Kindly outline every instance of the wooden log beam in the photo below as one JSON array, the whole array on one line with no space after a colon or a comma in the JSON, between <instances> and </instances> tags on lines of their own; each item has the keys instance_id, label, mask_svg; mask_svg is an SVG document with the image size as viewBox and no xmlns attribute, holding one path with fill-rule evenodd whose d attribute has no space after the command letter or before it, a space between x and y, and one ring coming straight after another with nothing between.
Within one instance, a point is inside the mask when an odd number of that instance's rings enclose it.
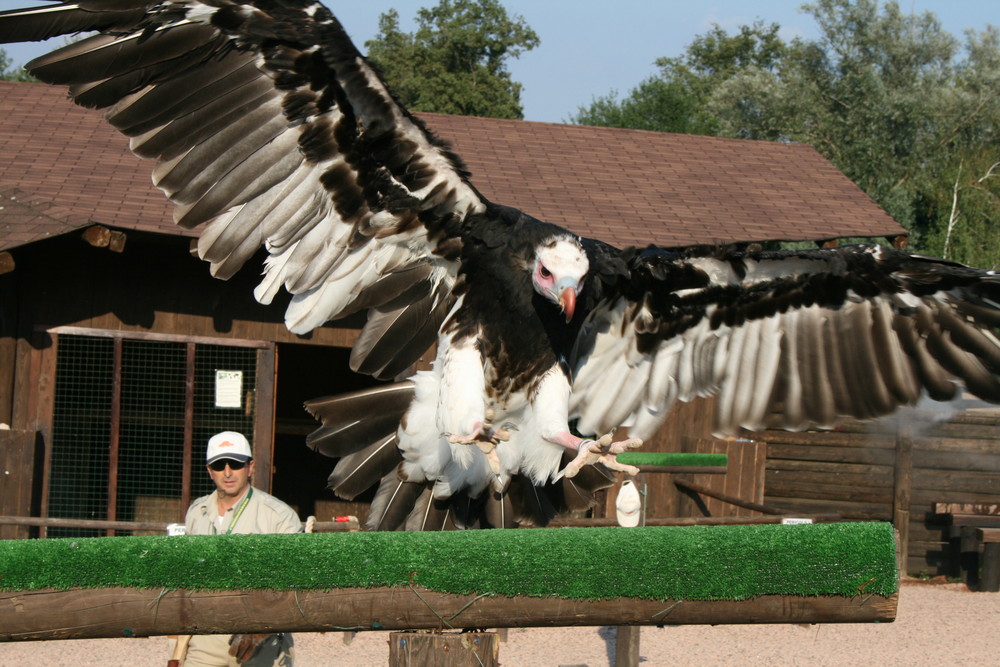
<instances>
[{"instance_id":1,"label":"wooden log beam","mask_svg":"<svg viewBox=\"0 0 1000 667\"><path fill-rule=\"evenodd\" d=\"M105 530L129 530L156 531L166 534L168 523L147 521L118 521L14 516L0 515L0 525L8 525L75 528ZM313 532L348 532L361 530L357 517L350 516L344 521L313 522Z\"/></svg>"},{"instance_id":2,"label":"wooden log beam","mask_svg":"<svg viewBox=\"0 0 1000 667\"><path fill-rule=\"evenodd\" d=\"M0 515L0 525L11 525L49 527L59 527L104 530L132 530L157 531L166 534L167 524L163 522L141 521L118 521L31 517Z\"/></svg>"},{"instance_id":3,"label":"wooden log beam","mask_svg":"<svg viewBox=\"0 0 1000 667\"><path fill-rule=\"evenodd\" d=\"M444 594L410 585L387 588L348 588L325 591L209 591L121 588L0 592L0 641L135 637L177 634L210 634L363 630L443 629L627 625L883 622L895 620L898 593L888 597L873 595L807 597L771 595L740 601L647 600L632 598L586 601L547 597L511 597Z\"/></svg>"},{"instance_id":4,"label":"wooden log beam","mask_svg":"<svg viewBox=\"0 0 1000 667\"><path fill-rule=\"evenodd\" d=\"M699 526L722 525L749 525L780 524L789 519L807 519L814 523L826 523L844 520L839 514L791 514L786 512L786 514L749 517L745 516L721 516L671 517L667 518L651 517L647 518L644 525L649 526ZM548 527L552 528L575 527L609 527L618 525L617 518L607 517L606 518L556 519L550 522Z\"/></svg>"}]
</instances>

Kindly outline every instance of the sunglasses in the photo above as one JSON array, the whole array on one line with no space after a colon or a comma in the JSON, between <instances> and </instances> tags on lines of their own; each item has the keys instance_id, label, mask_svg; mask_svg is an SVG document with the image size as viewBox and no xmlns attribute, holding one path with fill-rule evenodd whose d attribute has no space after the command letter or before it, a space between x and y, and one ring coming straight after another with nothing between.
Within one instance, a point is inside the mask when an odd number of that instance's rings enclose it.
<instances>
[{"instance_id":1,"label":"sunglasses","mask_svg":"<svg viewBox=\"0 0 1000 667\"><path fill-rule=\"evenodd\" d=\"M229 459L219 459L207 465L214 471L223 471L227 465L228 465L231 470L239 470L244 468L248 463Z\"/></svg>"}]
</instances>

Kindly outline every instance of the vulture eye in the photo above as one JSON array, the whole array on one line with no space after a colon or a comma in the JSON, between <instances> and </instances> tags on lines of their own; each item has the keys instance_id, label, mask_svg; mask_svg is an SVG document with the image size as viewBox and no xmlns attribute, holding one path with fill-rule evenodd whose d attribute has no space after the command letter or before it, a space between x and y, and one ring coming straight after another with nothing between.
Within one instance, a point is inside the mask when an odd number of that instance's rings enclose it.
<instances>
[{"instance_id":1,"label":"vulture eye","mask_svg":"<svg viewBox=\"0 0 1000 667\"><path fill-rule=\"evenodd\" d=\"M539 271L541 276L544 278L548 278L552 275L550 271L543 265L540 265Z\"/></svg>"}]
</instances>

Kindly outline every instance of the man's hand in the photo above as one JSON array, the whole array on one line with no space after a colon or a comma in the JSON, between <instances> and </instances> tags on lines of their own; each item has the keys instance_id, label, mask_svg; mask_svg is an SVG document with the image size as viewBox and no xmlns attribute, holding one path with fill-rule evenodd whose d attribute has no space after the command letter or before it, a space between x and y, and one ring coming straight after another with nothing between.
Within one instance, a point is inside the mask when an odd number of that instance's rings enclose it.
<instances>
[{"instance_id":1,"label":"man's hand","mask_svg":"<svg viewBox=\"0 0 1000 667\"><path fill-rule=\"evenodd\" d=\"M230 643L229 654L236 658L237 662L242 663L250 659L257 653L261 646L268 638L273 636L273 634L234 634L230 639Z\"/></svg>"}]
</instances>

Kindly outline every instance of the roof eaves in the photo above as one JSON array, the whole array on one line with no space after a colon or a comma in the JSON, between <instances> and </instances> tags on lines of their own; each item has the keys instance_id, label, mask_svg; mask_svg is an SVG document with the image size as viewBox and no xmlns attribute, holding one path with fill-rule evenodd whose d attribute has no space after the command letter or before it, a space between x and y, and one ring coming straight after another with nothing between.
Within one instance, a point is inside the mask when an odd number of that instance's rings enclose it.
<instances>
[{"instance_id":1,"label":"roof eaves","mask_svg":"<svg viewBox=\"0 0 1000 667\"><path fill-rule=\"evenodd\" d=\"M94 222L70 208L59 205L45 198L30 194L8 183L0 183L0 249L8 249L79 230L92 224Z\"/></svg>"}]
</instances>

